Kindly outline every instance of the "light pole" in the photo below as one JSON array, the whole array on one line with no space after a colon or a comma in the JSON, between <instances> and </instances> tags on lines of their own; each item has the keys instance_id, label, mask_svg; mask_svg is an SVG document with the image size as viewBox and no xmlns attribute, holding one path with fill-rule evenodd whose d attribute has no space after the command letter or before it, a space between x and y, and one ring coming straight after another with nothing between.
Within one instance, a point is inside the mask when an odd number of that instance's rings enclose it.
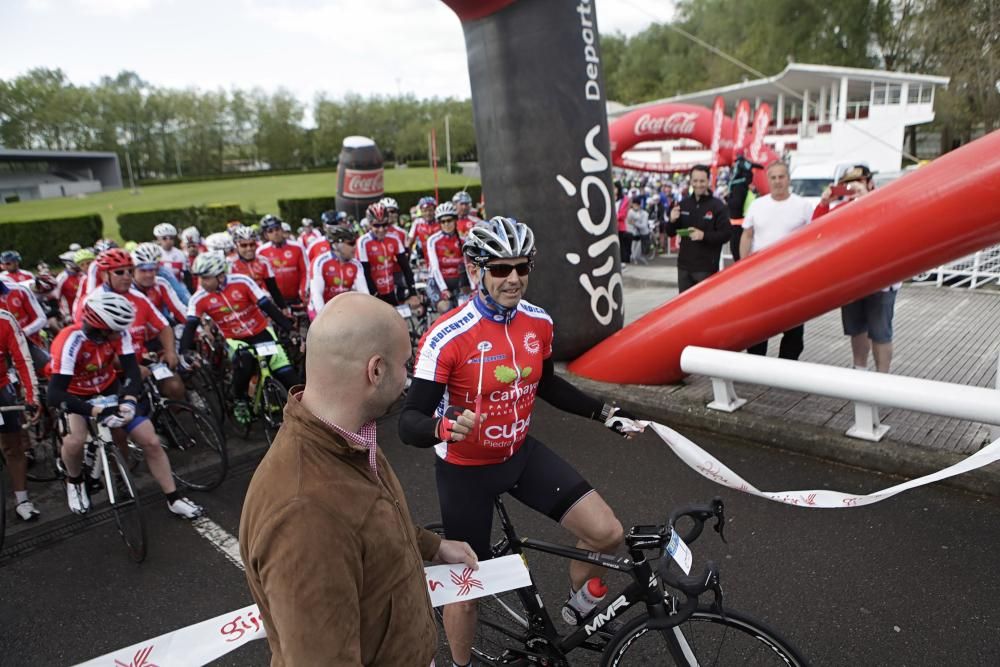
<instances>
[{"instance_id":1,"label":"light pole","mask_svg":"<svg viewBox=\"0 0 1000 667\"><path fill-rule=\"evenodd\" d=\"M445 119L446 148L447 164L447 170L450 175L452 171L451 168L451 158L450 135L450 114L446 114Z\"/></svg>"}]
</instances>

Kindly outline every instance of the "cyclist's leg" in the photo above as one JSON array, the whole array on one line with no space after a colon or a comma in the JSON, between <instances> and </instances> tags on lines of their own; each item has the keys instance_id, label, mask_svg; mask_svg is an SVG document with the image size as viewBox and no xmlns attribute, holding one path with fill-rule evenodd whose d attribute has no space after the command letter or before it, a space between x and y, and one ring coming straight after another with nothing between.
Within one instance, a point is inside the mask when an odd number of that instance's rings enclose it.
<instances>
[{"instance_id":1,"label":"cyclist's leg","mask_svg":"<svg viewBox=\"0 0 1000 667\"><path fill-rule=\"evenodd\" d=\"M21 427L23 417L17 412L8 412L3 414L0 426L0 447L6 460L7 468L11 481L13 492L18 503L27 500L27 460L25 456L29 443ZM8 384L0 390L0 406L13 406L18 404L18 400L12 386Z\"/></svg>"},{"instance_id":2,"label":"cyclist's leg","mask_svg":"<svg viewBox=\"0 0 1000 667\"><path fill-rule=\"evenodd\" d=\"M268 359L268 367L281 384L288 390L301 382L299 375L295 368L291 363L283 346L279 343L277 353ZM271 340L277 342L277 338L272 328L268 327L262 336L269 336Z\"/></svg>"},{"instance_id":3,"label":"cyclist's leg","mask_svg":"<svg viewBox=\"0 0 1000 667\"><path fill-rule=\"evenodd\" d=\"M521 449L528 452L529 458L517 483L510 493L517 499L561 524L579 540L577 546L588 551L614 553L623 543L623 528L611 509L603 499L573 467L545 445L529 436ZM603 568L573 560L570 565L570 577L574 591L578 590L590 577L603 575Z\"/></svg>"},{"instance_id":4,"label":"cyclist's leg","mask_svg":"<svg viewBox=\"0 0 1000 667\"><path fill-rule=\"evenodd\" d=\"M247 393L250 381L257 367L252 355L243 351L248 345L244 340L227 338L226 343L232 365L232 385L233 395L236 400L247 400Z\"/></svg>"},{"instance_id":5,"label":"cyclist's leg","mask_svg":"<svg viewBox=\"0 0 1000 667\"><path fill-rule=\"evenodd\" d=\"M152 475L164 493L169 495L176 491L176 485L173 478L169 460L164 450L152 424L146 415L140 415L128 424L125 429L131 439L142 448L145 461Z\"/></svg>"},{"instance_id":6,"label":"cyclist's leg","mask_svg":"<svg viewBox=\"0 0 1000 667\"><path fill-rule=\"evenodd\" d=\"M83 448L89 433L86 418L78 414L66 413L68 432L63 436L60 456L69 478L79 478L82 474Z\"/></svg>"}]
</instances>

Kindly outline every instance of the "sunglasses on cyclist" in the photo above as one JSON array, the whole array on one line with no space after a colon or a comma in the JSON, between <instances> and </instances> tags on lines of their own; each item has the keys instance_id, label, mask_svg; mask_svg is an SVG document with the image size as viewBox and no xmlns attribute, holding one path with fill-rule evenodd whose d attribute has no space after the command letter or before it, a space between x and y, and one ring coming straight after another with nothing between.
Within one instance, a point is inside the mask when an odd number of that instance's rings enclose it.
<instances>
[{"instance_id":1,"label":"sunglasses on cyclist","mask_svg":"<svg viewBox=\"0 0 1000 667\"><path fill-rule=\"evenodd\" d=\"M531 271L533 267L533 262L529 262L516 265L508 264L490 264L483 267L494 277L501 278L507 278L512 272L516 271L517 275L522 277L528 275Z\"/></svg>"},{"instance_id":2,"label":"sunglasses on cyclist","mask_svg":"<svg viewBox=\"0 0 1000 667\"><path fill-rule=\"evenodd\" d=\"M134 270L133 268L121 268L115 269L110 271L111 274L120 277L125 276L129 276L133 274Z\"/></svg>"},{"instance_id":3,"label":"sunglasses on cyclist","mask_svg":"<svg viewBox=\"0 0 1000 667\"><path fill-rule=\"evenodd\" d=\"M357 240L355 239L356 240L342 241L340 242L345 244L353 246L357 244Z\"/></svg>"},{"instance_id":4,"label":"sunglasses on cyclist","mask_svg":"<svg viewBox=\"0 0 1000 667\"><path fill-rule=\"evenodd\" d=\"M371 225L374 228L382 228L387 227L390 225L387 223L375 223Z\"/></svg>"}]
</instances>

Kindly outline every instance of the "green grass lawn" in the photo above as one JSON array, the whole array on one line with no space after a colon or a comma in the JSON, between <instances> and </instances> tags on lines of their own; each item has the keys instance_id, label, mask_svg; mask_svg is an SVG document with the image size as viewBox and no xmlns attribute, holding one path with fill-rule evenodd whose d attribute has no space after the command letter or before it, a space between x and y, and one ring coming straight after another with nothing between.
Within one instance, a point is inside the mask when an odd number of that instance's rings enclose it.
<instances>
[{"instance_id":1,"label":"green grass lawn","mask_svg":"<svg viewBox=\"0 0 1000 667\"><path fill-rule=\"evenodd\" d=\"M127 187L121 190L89 195L83 198L61 198L0 205L0 222L65 217L95 213L102 214L106 236L118 237L117 215L121 213L213 204L238 203L244 211L254 210L261 213L278 212L277 200L329 196L336 195L336 172L223 180L171 185L146 186L133 195ZM385 188L387 193L425 188L433 194L434 177L430 168L386 169L385 174ZM441 187L460 187L479 183L439 170L439 183Z\"/></svg>"}]
</instances>

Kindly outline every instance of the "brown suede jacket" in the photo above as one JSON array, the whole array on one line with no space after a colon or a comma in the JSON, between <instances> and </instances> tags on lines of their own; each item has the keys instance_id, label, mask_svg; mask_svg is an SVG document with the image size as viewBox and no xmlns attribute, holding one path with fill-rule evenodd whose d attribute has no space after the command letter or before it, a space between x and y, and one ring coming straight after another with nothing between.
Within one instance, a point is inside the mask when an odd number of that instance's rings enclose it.
<instances>
[{"instance_id":1,"label":"brown suede jacket","mask_svg":"<svg viewBox=\"0 0 1000 667\"><path fill-rule=\"evenodd\" d=\"M294 395L289 397L282 429L253 476L244 503L240 525L240 550L252 596L259 606L272 653L272 667L360 665L430 665L437 647L436 627L423 572L423 560L431 560L440 546L440 537L413 525L400 483L380 450L377 457L378 477L369 469L367 449L348 441L309 412Z\"/></svg>"}]
</instances>

